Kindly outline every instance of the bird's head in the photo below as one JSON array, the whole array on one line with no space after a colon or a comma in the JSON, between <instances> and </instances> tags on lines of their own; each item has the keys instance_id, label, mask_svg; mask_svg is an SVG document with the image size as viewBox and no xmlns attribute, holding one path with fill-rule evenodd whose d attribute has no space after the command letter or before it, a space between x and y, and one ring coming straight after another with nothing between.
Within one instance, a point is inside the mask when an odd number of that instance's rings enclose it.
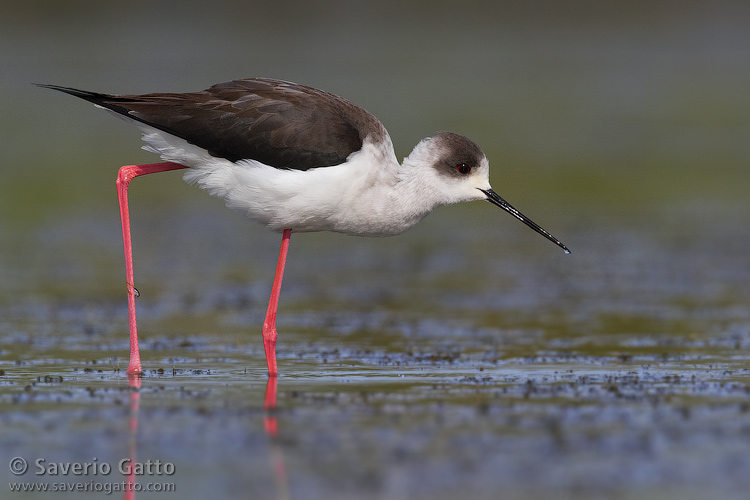
<instances>
[{"instance_id":1,"label":"bird's head","mask_svg":"<svg viewBox=\"0 0 750 500\"><path fill-rule=\"evenodd\" d=\"M487 199L481 191L490 189L488 160L478 145L466 137L450 132L442 132L434 136L426 138L419 142L408 157L404 161L404 166L413 171L409 172L420 178L419 187L425 191L423 195L433 200L436 205L446 205L460 202Z\"/></svg>"},{"instance_id":2,"label":"bird's head","mask_svg":"<svg viewBox=\"0 0 750 500\"><path fill-rule=\"evenodd\" d=\"M489 181L489 162L479 146L468 138L451 132L443 132L420 141L409 156L404 161L404 168L415 169L410 173L419 178L416 189L420 190L419 196L437 206L467 201L485 200L503 209L540 234L562 248L566 253L570 253L566 246L545 230L525 216L492 190Z\"/></svg>"}]
</instances>

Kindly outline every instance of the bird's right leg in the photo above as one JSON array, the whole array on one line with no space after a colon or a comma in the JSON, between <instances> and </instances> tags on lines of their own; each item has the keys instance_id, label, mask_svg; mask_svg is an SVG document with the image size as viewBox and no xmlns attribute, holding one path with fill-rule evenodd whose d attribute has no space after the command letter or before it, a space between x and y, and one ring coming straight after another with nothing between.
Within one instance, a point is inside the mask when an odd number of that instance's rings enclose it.
<instances>
[{"instance_id":1,"label":"bird's right leg","mask_svg":"<svg viewBox=\"0 0 750 500\"><path fill-rule=\"evenodd\" d=\"M292 229L284 229L283 234L282 241L270 299L268 308L262 331L264 348L266 355L269 377L274 377L278 376L275 348L277 339L276 322L277 311L285 265Z\"/></svg>"}]
</instances>

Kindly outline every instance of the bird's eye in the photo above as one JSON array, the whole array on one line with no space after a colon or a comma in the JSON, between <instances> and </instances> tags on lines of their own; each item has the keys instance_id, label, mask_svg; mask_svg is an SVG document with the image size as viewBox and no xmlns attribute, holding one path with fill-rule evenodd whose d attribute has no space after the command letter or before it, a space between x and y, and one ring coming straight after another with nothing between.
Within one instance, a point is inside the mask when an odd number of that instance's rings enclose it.
<instances>
[{"instance_id":1,"label":"bird's eye","mask_svg":"<svg viewBox=\"0 0 750 500\"><path fill-rule=\"evenodd\" d=\"M471 167L465 163L460 163L456 165L456 167L457 171L461 174L467 174L471 171Z\"/></svg>"}]
</instances>

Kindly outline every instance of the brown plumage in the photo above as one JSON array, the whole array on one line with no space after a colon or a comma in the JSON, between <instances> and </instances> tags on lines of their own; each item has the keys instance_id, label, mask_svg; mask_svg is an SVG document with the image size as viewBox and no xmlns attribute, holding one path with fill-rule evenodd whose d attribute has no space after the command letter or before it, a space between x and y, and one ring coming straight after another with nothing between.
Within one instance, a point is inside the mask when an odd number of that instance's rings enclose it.
<instances>
[{"instance_id":1,"label":"brown plumage","mask_svg":"<svg viewBox=\"0 0 750 500\"><path fill-rule=\"evenodd\" d=\"M359 150L368 135L374 141L382 140L386 134L385 128L376 117L350 102L332 94L311 87L273 79L249 78L218 84L202 91L189 93L156 93L140 95L110 95L51 85L42 86L71 94L185 140L208 151L211 155L233 161L252 159L277 168L304 170L344 163L350 154Z\"/></svg>"}]
</instances>

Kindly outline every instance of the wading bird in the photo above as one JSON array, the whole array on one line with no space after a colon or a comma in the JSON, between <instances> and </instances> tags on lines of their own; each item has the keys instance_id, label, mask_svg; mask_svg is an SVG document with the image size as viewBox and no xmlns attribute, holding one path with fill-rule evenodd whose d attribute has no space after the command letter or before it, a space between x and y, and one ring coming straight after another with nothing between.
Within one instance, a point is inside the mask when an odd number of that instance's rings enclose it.
<instances>
[{"instance_id":1,"label":"wading bird","mask_svg":"<svg viewBox=\"0 0 750 500\"><path fill-rule=\"evenodd\" d=\"M184 179L224 199L227 206L284 235L262 333L269 377L278 375L275 351L277 333L275 324L281 285L291 232L331 231L359 236L392 236L409 229L438 206L483 199L503 209L570 254L567 247L496 194L489 184L489 162L480 147L466 137L446 131L421 140L401 165L398 161L388 132L375 116L345 99L311 87L274 79L250 78L218 84L200 92L133 95L109 95L53 85L39 85L84 99L132 123L142 131L146 150L159 154L166 163L124 166L119 170L117 184L125 251L130 335L129 375L141 373L134 300L138 293L134 285L127 188L134 176L186 168Z\"/></svg>"}]
</instances>

